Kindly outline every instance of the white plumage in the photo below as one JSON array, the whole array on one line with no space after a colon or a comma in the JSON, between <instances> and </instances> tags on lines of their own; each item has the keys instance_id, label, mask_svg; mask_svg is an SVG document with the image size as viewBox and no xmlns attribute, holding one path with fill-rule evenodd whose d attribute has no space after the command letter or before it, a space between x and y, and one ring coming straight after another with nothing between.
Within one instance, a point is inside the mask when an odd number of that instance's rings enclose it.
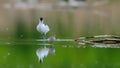
<instances>
[{"instance_id":1,"label":"white plumage","mask_svg":"<svg viewBox=\"0 0 120 68\"><path fill-rule=\"evenodd\" d=\"M38 33L39 31L41 34L45 34L46 36L46 33L50 31L49 26L45 24L43 18L40 18L39 20L39 24L37 26Z\"/></svg>"}]
</instances>

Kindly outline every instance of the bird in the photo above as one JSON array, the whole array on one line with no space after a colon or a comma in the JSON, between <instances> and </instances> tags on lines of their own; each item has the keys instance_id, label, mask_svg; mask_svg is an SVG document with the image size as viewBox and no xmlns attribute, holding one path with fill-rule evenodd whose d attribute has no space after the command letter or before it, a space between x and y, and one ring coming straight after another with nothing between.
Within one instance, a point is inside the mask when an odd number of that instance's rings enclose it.
<instances>
[{"instance_id":1,"label":"bird","mask_svg":"<svg viewBox=\"0 0 120 68\"><path fill-rule=\"evenodd\" d=\"M39 33L43 34L43 39L45 40L46 39L46 35L50 30L49 26L44 23L44 20L42 16L39 20L39 23L36 28L38 32L41 32Z\"/></svg>"},{"instance_id":2,"label":"bird","mask_svg":"<svg viewBox=\"0 0 120 68\"><path fill-rule=\"evenodd\" d=\"M41 34L45 34L45 36L47 32L48 33L50 31L49 26L44 23L44 19L41 17L39 20L39 24L37 26L37 31L41 33Z\"/></svg>"}]
</instances>

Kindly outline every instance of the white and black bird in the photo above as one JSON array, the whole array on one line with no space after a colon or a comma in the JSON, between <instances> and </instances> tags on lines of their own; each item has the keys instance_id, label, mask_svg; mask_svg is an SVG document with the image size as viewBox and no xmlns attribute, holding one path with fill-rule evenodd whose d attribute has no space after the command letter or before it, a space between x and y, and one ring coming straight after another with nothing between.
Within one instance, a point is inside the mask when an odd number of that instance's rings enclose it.
<instances>
[{"instance_id":1,"label":"white and black bird","mask_svg":"<svg viewBox=\"0 0 120 68\"><path fill-rule=\"evenodd\" d=\"M46 34L50 31L49 26L44 23L44 19L42 17L39 19L39 23L36 28L38 32L41 32L39 33L43 34L43 38L44 42L43 42L45 46L46 42L45 43L46 39Z\"/></svg>"},{"instance_id":2,"label":"white and black bird","mask_svg":"<svg viewBox=\"0 0 120 68\"><path fill-rule=\"evenodd\" d=\"M50 31L49 26L44 23L44 19L41 17L39 20L39 24L37 26L37 31L41 33L41 34L45 34L46 36L46 33Z\"/></svg>"}]
</instances>

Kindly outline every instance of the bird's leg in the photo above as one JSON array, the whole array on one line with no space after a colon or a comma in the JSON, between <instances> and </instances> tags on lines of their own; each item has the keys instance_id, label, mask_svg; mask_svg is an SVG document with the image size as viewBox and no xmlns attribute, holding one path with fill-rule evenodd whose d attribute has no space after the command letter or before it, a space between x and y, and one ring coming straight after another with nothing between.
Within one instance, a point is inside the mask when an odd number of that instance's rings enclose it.
<instances>
[{"instance_id":1,"label":"bird's leg","mask_svg":"<svg viewBox=\"0 0 120 68\"><path fill-rule=\"evenodd\" d=\"M45 40L43 42L45 48L46 46L46 34L44 34L43 36L43 40Z\"/></svg>"}]
</instances>

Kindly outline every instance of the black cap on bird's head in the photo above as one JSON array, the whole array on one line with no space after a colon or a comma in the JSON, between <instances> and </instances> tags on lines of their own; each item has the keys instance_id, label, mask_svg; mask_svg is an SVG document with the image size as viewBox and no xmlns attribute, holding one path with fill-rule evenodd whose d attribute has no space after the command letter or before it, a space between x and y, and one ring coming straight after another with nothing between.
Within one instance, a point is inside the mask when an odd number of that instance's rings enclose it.
<instances>
[{"instance_id":1,"label":"black cap on bird's head","mask_svg":"<svg viewBox=\"0 0 120 68\"><path fill-rule=\"evenodd\" d=\"M43 17L40 17L40 21L43 21Z\"/></svg>"}]
</instances>

